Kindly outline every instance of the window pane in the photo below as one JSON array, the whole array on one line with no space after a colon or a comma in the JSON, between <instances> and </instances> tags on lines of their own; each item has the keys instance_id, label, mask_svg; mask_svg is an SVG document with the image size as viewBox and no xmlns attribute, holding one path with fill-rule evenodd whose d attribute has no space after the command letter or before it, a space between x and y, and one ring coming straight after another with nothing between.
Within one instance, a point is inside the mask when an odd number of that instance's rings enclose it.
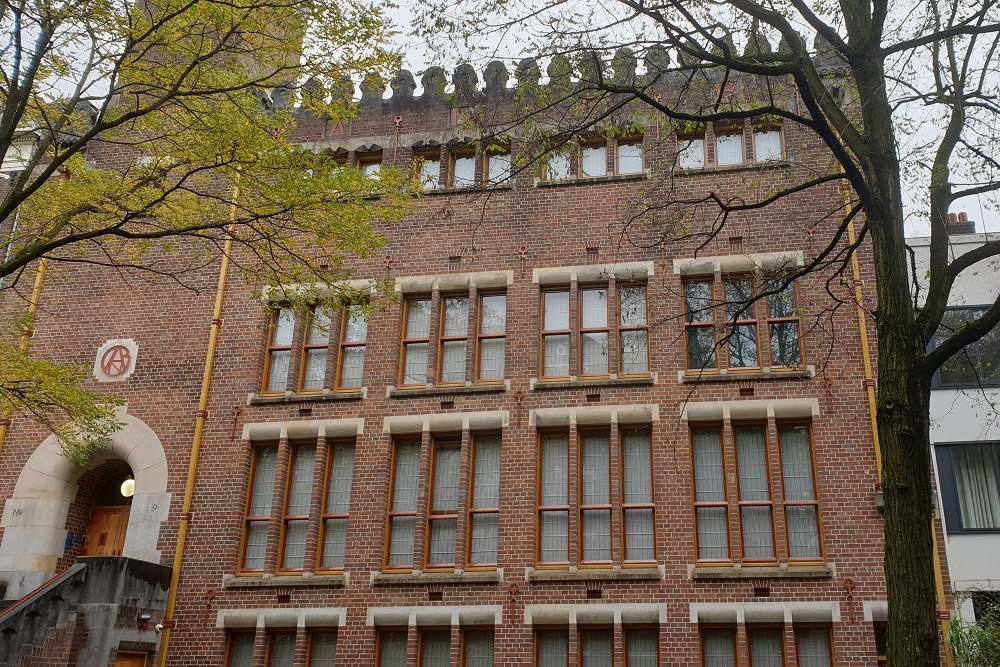
<instances>
[{"instance_id":1,"label":"window pane","mask_svg":"<svg viewBox=\"0 0 1000 667\"><path fill-rule=\"evenodd\" d=\"M582 515L583 547L583 561L604 561L611 560L611 510L583 510Z\"/></svg>"},{"instance_id":2,"label":"window pane","mask_svg":"<svg viewBox=\"0 0 1000 667\"><path fill-rule=\"evenodd\" d=\"M650 629L626 630L624 636L627 655L627 667L657 667L658 661L657 631Z\"/></svg>"},{"instance_id":3,"label":"window pane","mask_svg":"<svg viewBox=\"0 0 1000 667\"><path fill-rule=\"evenodd\" d=\"M470 561L475 564L491 564L497 562L498 540L498 513L478 513L472 515L472 539L470 551Z\"/></svg>"},{"instance_id":4,"label":"window pane","mask_svg":"<svg viewBox=\"0 0 1000 667\"><path fill-rule=\"evenodd\" d=\"M588 289L580 291L581 297L581 316L583 328L600 328L607 327L608 320L607 311L607 289Z\"/></svg>"},{"instance_id":5,"label":"window pane","mask_svg":"<svg viewBox=\"0 0 1000 667\"><path fill-rule=\"evenodd\" d=\"M648 357L647 342L648 334L646 330L626 330L620 332L622 351L622 372L628 374L648 373Z\"/></svg>"},{"instance_id":6,"label":"window pane","mask_svg":"<svg viewBox=\"0 0 1000 667\"><path fill-rule=\"evenodd\" d=\"M606 504L610 503L609 440L606 434L586 433L582 437L582 501L583 505Z\"/></svg>"},{"instance_id":7,"label":"window pane","mask_svg":"<svg viewBox=\"0 0 1000 667\"><path fill-rule=\"evenodd\" d=\"M779 160L782 158L781 149L781 140L780 131L775 129L769 129L755 132L754 135L755 160L759 162L771 160Z\"/></svg>"},{"instance_id":8,"label":"window pane","mask_svg":"<svg viewBox=\"0 0 1000 667\"><path fill-rule=\"evenodd\" d=\"M248 516L270 516L272 505L272 497L276 471L277 451L276 447L262 447L255 450L256 464L254 470L254 480L248 512Z\"/></svg>"},{"instance_id":9,"label":"window pane","mask_svg":"<svg viewBox=\"0 0 1000 667\"><path fill-rule=\"evenodd\" d=\"M354 448L347 446L337 446L333 451L333 459L330 472L330 477L325 512L329 514L345 514L349 512L354 463Z\"/></svg>"},{"instance_id":10,"label":"window pane","mask_svg":"<svg viewBox=\"0 0 1000 667\"><path fill-rule=\"evenodd\" d=\"M816 507L811 505L804 506L786 506L786 520L788 533L789 551L790 557L796 559L819 558L820 554L817 522Z\"/></svg>"},{"instance_id":11,"label":"window pane","mask_svg":"<svg viewBox=\"0 0 1000 667\"><path fill-rule=\"evenodd\" d=\"M399 444L396 449L396 461L394 482L393 505L393 511L415 511L419 473L419 444L414 442Z\"/></svg>"},{"instance_id":12,"label":"window pane","mask_svg":"<svg viewBox=\"0 0 1000 667\"><path fill-rule=\"evenodd\" d=\"M774 553L772 531L771 506L743 506L741 510L741 516L744 557L748 559L774 559Z\"/></svg>"},{"instance_id":13,"label":"window pane","mask_svg":"<svg viewBox=\"0 0 1000 667\"><path fill-rule=\"evenodd\" d=\"M327 360L327 355L328 351L325 349L309 349L306 353L305 367L303 381L303 390L319 390L324 388L325 384Z\"/></svg>"},{"instance_id":14,"label":"window pane","mask_svg":"<svg viewBox=\"0 0 1000 667\"><path fill-rule=\"evenodd\" d=\"M344 518L327 519L325 523L322 568L344 568L345 560L347 525L348 520Z\"/></svg>"},{"instance_id":15,"label":"window pane","mask_svg":"<svg viewBox=\"0 0 1000 667\"><path fill-rule=\"evenodd\" d=\"M461 383L465 381L466 360L467 342L463 340L461 341L445 341L442 345L441 378L441 383Z\"/></svg>"},{"instance_id":16,"label":"window pane","mask_svg":"<svg viewBox=\"0 0 1000 667\"><path fill-rule=\"evenodd\" d=\"M568 436L564 435L546 434L543 439L542 446L542 491L540 504L544 506L557 505L563 505L568 503Z\"/></svg>"},{"instance_id":17,"label":"window pane","mask_svg":"<svg viewBox=\"0 0 1000 667\"><path fill-rule=\"evenodd\" d=\"M435 462L433 498L431 508L433 512L444 513L456 511L458 506L458 498L460 451L460 446L436 446L435 455Z\"/></svg>"},{"instance_id":18,"label":"window pane","mask_svg":"<svg viewBox=\"0 0 1000 667\"><path fill-rule=\"evenodd\" d=\"M438 519L430 522L430 544L428 558L429 565L454 563L455 558L456 530L456 519Z\"/></svg>"},{"instance_id":19,"label":"window pane","mask_svg":"<svg viewBox=\"0 0 1000 667\"><path fill-rule=\"evenodd\" d=\"M646 326L646 288L643 286L632 286L628 287L623 287L620 291L620 302L619 306L620 314L620 319L622 327L641 326Z\"/></svg>"},{"instance_id":20,"label":"window pane","mask_svg":"<svg viewBox=\"0 0 1000 667\"><path fill-rule=\"evenodd\" d=\"M363 163L362 168L363 172L366 177L378 180L381 167L381 162L377 161L371 161Z\"/></svg>"},{"instance_id":21,"label":"window pane","mask_svg":"<svg viewBox=\"0 0 1000 667\"><path fill-rule=\"evenodd\" d=\"M475 157L471 155L467 156L459 156L454 159L453 186L458 188L465 187L472 187L475 183Z\"/></svg>"},{"instance_id":22,"label":"window pane","mask_svg":"<svg viewBox=\"0 0 1000 667\"><path fill-rule=\"evenodd\" d=\"M722 165L728 165L741 164L743 161L743 134L724 134L716 136L716 156L717 164Z\"/></svg>"},{"instance_id":23,"label":"window pane","mask_svg":"<svg viewBox=\"0 0 1000 667\"><path fill-rule=\"evenodd\" d=\"M493 631L487 630L476 630L464 632L465 650L465 660L464 667L493 667L494 641L494 635Z\"/></svg>"},{"instance_id":24,"label":"window pane","mask_svg":"<svg viewBox=\"0 0 1000 667\"><path fill-rule=\"evenodd\" d=\"M349 309L344 337L345 342L365 342L367 337L368 319L363 307L358 305L352 305Z\"/></svg>"},{"instance_id":25,"label":"window pane","mask_svg":"<svg viewBox=\"0 0 1000 667\"><path fill-rule=\"evenodd\" d=\"M464 297L452 297L444 300L444 317L443 336L449 337L460 336L466 336L468 329L468 298Z\"/></svg>"},{"instance_id":26,"label":"window pane","mask_svg":"<svg viewBox=\"0 0 1000 667\"><path fill-rule=\"evenodd\" d=\"M407 633L405 632L385 632L381 633L379 639L380 667L403 667L406 663L406 655Z\"/></svg>"},{"instance_id":27,"label":"window pane","mask_svg":"<svg viewBox=\"0 0 1000 667\"><path fill-rule=\"evenodd\" d=\"M281 632L283 633L272 635L271 640L269 654L268 667L292 667L294 658L295 637L295 633L291 632Z\"/></svg>"},{"instance_id":28,"label":"window pane","mask_svg":"<svg viewBox=\"0 0 1000 667\"><path fill-rule=\"evenodd\" d=\"M581 335L583 358L582 374L587 375L606 375L608 371L608 333L584 333Z\"/></svg>"},{"instance_id":29,"label":"window pane","mask_svg":"<svg viewBox=\"0 0 1000 667\"><path fill-rule=\"evenodd\" d=\"M554 181L567 179L571 177L571 162L570 155L565 152L551 154L548 161L547 166L546 180Z\"/></svg>"},{"instance_id":30,"label":"window pane","mask_svg":"<svg viewBox=\"0 0 1000 667\"><path fill-rule=\"evenodd\" d=\"M497 334L504 333L506 328L506 295L487 295L482 297L481 301L480 320L480 332L484 334Z\"/></svg>"},{"instance_id":31,"label":"window pane","mask_svg":"<svg viewBox=\"0 0 1000 667\"><path fill-rule=\"evenodd\" d=\"M482 380L503 380L505 372L505 338L491 338L489 339L483 339L480 344L479 378Z\"/></svg>"},{"instance_id":32,"label":"window pane","mask_svg":"<svg viewBox=\"0 0 1000 667\"><path fill-rule=\"evenodd\" d=\"M320 344L328 342L331 328L331 308L321 307L315 309L310 320L310 326L307 338L307 344Z\"/></svg>"},{"instance_id":33,"label":"window pane","mask_svg":"<svg viewBox=\"0 0 1000 667\"><path fill-rule=\"evenodd\" d=\"M405 354L406 358L405 363L403 383L407 385L416 384L425 384L427 375L428 353L429 347L427 343L415 343L405 345Z\"/></svg>"},{"instance_id":34,"label":"window pane","mask_svg":"<svg viewBox=\"0 0 1000 667\"><path fill-rule=\"evenodd\" d=\"M258 570L263 569L265 558L268 527L268 521L256 521L248 524L243 564L243 569L254 570Z\"/></svg>"},{"instance_id":35,"label":"window pane","mask_svg":"<svg viewBox=\"0 0 1000 667\"><path fill-rule=\"evenodd\" d=\"M796 312L795 295L793 287L790 285L782 291L767 298L768 304L768 318L788 318L796 316ZM775 284L769 287L771 290L779 285Z\"/></svg>"},{"instance_id":36,"label":"window pane","mask_svg":"<svg viewBox=\"0 0 1000 667\"><path fill-rule=\"evenodd\" d=\"M630 174L641 173L643 170L643 159L642 146L641 142L627 142L617 144L617 168L619 174Z\"/></svg>"},{"instance_id":37,"label":"window pane","mask_svg":"<svg viewBox=\"0 0 1000 667\"><path fill-rule=\"evenodd\" d=\"M313 472L315 461L315 446L296 446L294 450L293 463L289 483L289 490L285 515L308 515L312 495L313 481Z\"/></svg>"},{"instance_id":38,"label":"window pane","mask_svg":"<svg viewBox=\"0 0 1000 667\"><path fill-rule=\"evenodd\" d=\"M678 163L681 168L703 168L705 165L705 145L703 137L700 136L696 137L678 137Z\"/></svg>"},{"instance_id":39,"label":"window pane","mask_svg":"<svg viewBox=\"0 0 1000 667\"><path fill-rule=\"evenodd\" d=\"M699 559L706 560L725 560L729 558L728 543L728 526L726 516L726 507L702 507L697 510L698 531Z\"/></svg>"},{"instance_id":40,"label":"window pane","mask_svg":"<svg viewBox=\"0 0 1000 667\"><path fill-rule=\"evenodd\" d=\"M712 307L712 283L704 282L686 283L685 289L687 321L691 323L704 322L712 322L714 318Z\"/></svg>"},{"instance_id":41,"label":"window pane","mask_svg":"<svg viewBox=\"0 0 1000 667\"><path fill-rule=\"evenodd\" d=\"M739 473L739 480L740 500L747 501L770 501L770 491L768 481L768 474L764 432L762 427L742 427L735 430L735 434Z\"/></svg>"},{"instance_id":42,"label":"window pane","mask_svg":"<svg viewBox=\"0 0 1000 667\"><path fill-rule=\"evenodd\" d=\"M739 325L731 328L728 341L729 349L729 367L734 368L755 368L759 366L757 343L757 328L753 325ZM793 365L791 364L779 364L783 365Z\"/></svg>"},{"instance_id":43,"label":"window pane","mask_svg":"<svg viewBox=\"0 0 1000 667\"><path fill-rule=\"evenodd\" d=\"M556 331L567 330L570 328L569 321L569 292L545 292L543 297L544 307L544 329L548 331Z\"/></svg>"},{"instance_id":44,"label":"window pane","mask_svg":"<svg viewBox=\"0 0 1000 667\"><path fill-rule=\"evenodd\" d=\"M588 177L605 176L607 173L606 160L606 146L602 145L596 145L594 146L584 146L581 151L581 164L582 176Z\"/></svg>"},{"instance_id":45,"label":"window pane","mask_svg":"<svg viewBox=\"0 0 1000 667\"><path fill-rule=\"evenodd\" d=\"M627 431L622 433L623 453L623 474L624 480L623 499L625 504L652 502L651 483L650 436L648 431Z\"/></svg>"},{"instance_id":46,"label":"window pane","mask_svg":"<svg viewBox=\"0 0 1000 667\"><path fill-rule=\"evenodd\" d=\"M971 529L991 529L1000 528L1000 453L1000 447L993 444L953 446L949 448L954 476L962 528Z\"/></svg>"},{"instance_id":47,"label":"window pane","mask_svg":"<svg viewBox=\"0 0 1000 667\"><path fill-rule=\"evenodd\" d=\"M808 429L804 426L782 427L779 431L781 447L782 469L785 501L806 501L815 500L810 447Z\"/></svg>"},{"instance_id":48,"label":"window pane","mask_svg":"<svg viewBox=\"0 0 1000 667\"><path fill-rule=\"evenodd\" d=\"M750 320L755 319L753 305L749 304L752 297L752 282L748 279L731 279L724 282L727 315L730 320Z\"/></svg>"},{"instance_id":49,"label":"window pane","mask_svg":"<svg viewBox=\"0 0 1000 667\"><path fill-rule=\"evenodd\" d=\"M512 171L511 153L496 153L487 155L488 165L488 173L490 182L495 184L504 183L510 178Z\"/></svg>"},{"instance_id":50,"label":"window pane","mask_svg":"<svg viewBox=\"0 0 1000 667\"><path fill-rule=\"evenodd\" d=\"M566 631L546 631L537 633L538 649L538 661L539 667L566 667L568 660L568 637Z\"/></svg>"},{"instance_id":51,"label":"window pane","mask_svg":"<svg viewBox=\"0 0 1000 667\"><path fill-rule=\"evenodd\" d=\"M293 311L289 309L280 309L278 312L272 335L271 345L278 347L286 347L291 345L294 331L295 319Z\"/></svg>"},{"instance_id":52,"label":"window pane","mask_svg":"<svg viewBox=\"0 0 1000 667\"><path fill-rule=\"evenodd\" d=\"M229 652L229 667L252 667L253 661L254 633L250 632L235 634L230 636Z\"/></svg>"},{"instance_id":53,"label":"window pane","mask_svg":"<svg viewBox=\"0 0 1000 667\"><path fill-rule=\"evenodd\" d=\"M406 336L408 338L425 338L429 336L430 326L430 316L431 302L428 300L412 300L408 302Z\"/></svg>"},{"instance_id":54,"label":"window pane","mask_svg":"<svg viewBox=\"0 0 1000 667\"><path fill-rule=\"evenodd\" d=\"M700 430L694 432L693 438L694 454L696 497L696 502L725 502L725 496L723 476L723 465L720 435L718 431L712 430Z\"/></svg>"},{"instance_id":55,"label":"window pane","mask_svg":"<svg viewBox=\"0 0 1000 667\"><path fill-rule=\"evenodd\" d=\"M733 634L731 630L718 629L720 630L702 630L702 640L704 659L704 667L735 667Z\"/></svg>"},{"instance_id":56,"label":"window pane","mask_svg":"<svg viewBox=\"0 0 1000 667\"><path fill-rule=\"evenodd\" d=\"M750 629L749 634L752 662L752 667L784 667L782 639L782 631L775 629Z\"/></svg>"},{"instance_id":57,"label":"window pane","mask_svg":"<svg viewBox=\"0 0 1000 667\"><path fill-rule=\"evenodd\" d=\"M540 559L544 562L563 562L568 560L568 517L565 511L542 512L540 516L541 524L541 548Z\"/></svg>"},{"instance_id":58,"label":"window pane","mask_svg":"<svg viewBox=\"0 0 1000 667\"><path fill-rule=\"evenodd\" d=\"M970 344L943 364L938 372L938 378L942 386L972 385L972 386L1000 384L1000 327L996 327L979 340ZM985 312L985 308L946 309L937 334L931 344L934 348L946 337L966 324L971 320L979 317Z\"/></svg>"},{"instance_id":59,"label":"window pane","mask_svg":"<svg viewBox=\"0 0 1000 667\"><path fill-rule=\"evenodd\" d=\"M336 634L332 632L323 632L310 634L310 667L334 667L336 660Z\"/></svg>"},{"instance_id":60,"label":"window pane","mask_svg":"<svg viewBox=\"0 0 1000 667\"><path fill-rule=\"evenodd\" d=\"M282 569L300 569L304 567L305 550L309 524L309 520L295 520L285 522L284 549L282 563Z\"/></svg>"},{"instance_id":61,"label":"window pane","mask_svg":"<svg viewBox=\"0 0 1000 667\"><path fill-rule=\"evenodd\" d=\"M613 637L611 631L601 631L589 630L582 633L583 663L584 667L611 667L613 656Z\"/></svg>"},{"instance_id":62,"label":"window pane","mask_svg":"<svg viewBox=\"0 0 1000 667\"><path fill-rule=\"evenodd\" d=\"M546 377L563 377L569 375L569 343L570 337L567 335L554 335L544 337L544 362L543 375Z\"/></svg>"},{"instance_id":63,"label":"window pane","mask_svg":"<svg viewBox=\"0 0 1000 667\"><path fill-rule=\"evenodd\" d=\"M289 369L290 358L291 354L290 350L276 350L271 353L270 358L270 366L268 374L268 378L267 391L274 392L285 391L287 384Z\"/></svg>"},{"instance_id":64,"label":"window pane","mask_svg":"<svg viewBox=\"0 0 1000 667\"><path fill-rule=\"evenodd\" d=\"M398 516L391 519L391 535L388 564L394 567L409 567L412 563L413 557L414 539L415 517L411 516Z\"/></svg>"},{"instance_id":65,"label":"window pane","mask_svg":"<svg viewBox=\"0 0 1000 667\"><path fill-rule=\"evenodd\" d=\"M362 380L366 350L366 346L343 347L343 363L340 380L340 386L343 388L354 388L362 386Z\"/></svg>"},{"instance_id":66,"label":"window pane","mask_svg":"<svg viewBox=\"0 0 1000 667\"><path fill-rule=\"evenodd\" d=\"M649 561L654 560L653 529L653 509L626 509L624 512L626 536L626 560Z\"/></svg>"},{"instance_id":67,"label":"window pane","mask_svg":"<svg viewBox=\"0 0 1000 667\"><path fill-rule=\"evenodd\" d=\"M500 471L500 438L496 436L480 436L475 439L475 459L473 508L494 508L499 506Z\"/></svg>"},{"instance_id":68,"label":"window pane","mask_svg":"<svg viewBox=\"0 0 1000 667\"><path fill-rule=\"evenodd\" d=\"M830 658L829 633L825 628L798 628L795 632L799 667L830 667L831 662Z\"/></svg>"},{"instance_id":69,"label":"window pane","mask_svg":"<svg viewBox=\"0 0 1000 667\"><path fill-rule=\"evenodd\" d=\"M800 356L798 326L798 322L784 322L770 325L772 360L772 364L776 366L796 366L801 364Z\"/></svg>"},{"instance_id":70,"label":"window pane","mask_svg":"<svg viewBox=\"0 0 1000 667\"><path fill-rule=\"evenodd\" d=\"M437 159L422 158L420 165L420 184L426 189L438 189L440 180L440 161Z\"/></svg>"}]
</instances>

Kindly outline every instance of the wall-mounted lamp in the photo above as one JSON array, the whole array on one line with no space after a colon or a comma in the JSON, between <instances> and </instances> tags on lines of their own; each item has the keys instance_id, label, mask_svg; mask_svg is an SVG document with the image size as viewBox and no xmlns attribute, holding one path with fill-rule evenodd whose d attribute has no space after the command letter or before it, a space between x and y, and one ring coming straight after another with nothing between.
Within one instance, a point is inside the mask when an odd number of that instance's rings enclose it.
<instances>
[{"instance_id":1,"label":"wall-mounted lamp","mask_svg":"<svg viewBox=\"0 0 1000 667\"><path fill-rule=\"evenodd\" d=\"M121 495L126 498L130 498L134 495L135 491L135 480L130 474L122 483L120 489Z\"/></svg>"}]
</instances>

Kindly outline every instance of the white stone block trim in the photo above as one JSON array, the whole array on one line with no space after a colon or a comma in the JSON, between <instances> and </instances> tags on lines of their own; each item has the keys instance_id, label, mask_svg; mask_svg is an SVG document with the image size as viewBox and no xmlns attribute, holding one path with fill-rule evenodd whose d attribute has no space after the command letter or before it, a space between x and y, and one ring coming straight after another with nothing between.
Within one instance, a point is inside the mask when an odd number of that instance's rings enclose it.
<instances>
[{"instance_id":1,"label":"white stone block trim","mask_svg":"<svg viewBox=\"0 0 1000 667\"><path fill-rule=\"evenodd\" d=\"M780 623L789 624L795 622L831 623L840 621L840 610L838 602L812 601L802 602L756 602L734 603L691 603L689 607L690 623Z\"/></svg>"},{"instance_id":2,"label":"white stone block trim","mask_svg":"<svg viewBox=\"0 0 1000 667\"><path fill-rule=\"evenodd\" d=\"M446 626L479 625L500 625L502 621L502 607L498 605L456 605L434 606L418 606L369 607L367 613L367 626Z\"/></svg>"},{"instance_id":3,"label":"white stone block trim","mask_svg":"<svg viewBox=\"0 0 1000 667\"><path fill-rule=\"evenodd\" d=\"M797 418L815 418L820 415L819 400L814 398L798 398L790 399L695 402L685 402L681 407L681 419L692 421L708 421L774 418L780 419Z\"/></svg>"},{"instance_id":4,"label":"white stone block trim","mask_svg":"<svg viewBox=\"0 0 1000 667\"><path fill-rule=\"evenodd\" d=\"M392 434L411 434L425 432L435 432L496 429L504 428L509 425L509 411L480 411L478 412L466 412L397 416L384 417L383 431Z\"/></svg>"},{"instance_id":5,"label":"white stone block trim","mask_svg":"<svg viewBox=\"0 0 1000 667\"><path fill-rule=\"evenodd\" d=\"M272 440L287 438L306 438L325 437L329 438L344 437L353 437L364 433L364 418L347 418L345 419L316 420L285 422L272 422L244 424L242 439L255 441Z\"/></svg>"},{"instance_id":6,"label":"white stone block trim","mask_svg":"<svg viewBox=\"0 0 1000 667\"><path fill-rule=\"evenodd\" d=\"M638 404L634 405L612 405L548 408L537 409L529 411L529 426L536 427L588 425L601 425L625 423L651 423L659 419L658 405L652 404Z\"/></svg>"},{"instance_id":7,"label":"white stone block trim","mask_svg":"<svg viewBox=\"0 0 1000 667\"><path fill-rule=\"evenodd\" d=\"M761 271L777 271L804 266L804 257L802 251L783 251L785 252L760 253L694 258L680 259L674 260L673 265L674 273L685 276L711 275L717 273L747 273Z\"/></svg>"},{"instance_id":8,"label":"white stone block trim","mask_svg":"<svg viewBox=\"0 0 1000 667\"><path fill-rule=\"evenodd\" d=\"M278 304L305 295L315 296L317 298L328 297L332 295L344 292L349 292L371 294L377 294L379 281L375 279L354 279L329 283L293 284L274 286L266 286L262 289L261 297L264 302L270 304Z\"/></svg>"},{"instance_id":9,"label":"white stone block trim","mask_svg":"<svg viewBox=\"0 0 1000 667\"><path fill-rule=\"evenodd\" d=\"M863 602L863 616L864 620L869 622L874 621L887 621L888 609L887 601L883 600L867 600Z\"/></svg>"},{"instance_id":10,"label":"white stone block trim","mask_svg":"<svg viewBox=\"0 0 1000 667\"><path fill-rule=\"evenodd\" d=\"M477 289L494 289L513 285L514 279L513 271L509 270L494 271L401 277L395 279L395 291L402 293L427 293L434 290L445 291L467 289L474 284Z\"/></svg>"},{"instance_id":11,"label":"white stone block trim","mask_svg":"<svg viewBox=\"0 0 1000 667\"><path fill-rule=\"evenodd\" d=\"M591 604L541 604L525 606L525 621L526 625L607 624L611 623L618 624L655 623L663 624L667 623L667 606L663 603L593 603Z\"/></svg>"},{"instance_id":12,"label":"white stone block trim","mask_svg":"<svg viewBox=\"0 0 1000 667\"><path fill-rule=\"evenodd\" d=\"M233 609L220 609L217 614L216 627L228 629L245 628L297 628L320 627L343 627L346 623L347 608L339 607L326 607L322 608L301 608L297 609L281 608Z\"/></svg>"},{"instance_id":13,"label":"white stone block trim","mask_svg":"<svg viewBox=\"0 0 1000 667\"><path fill-rule=\"evenodd\" d=\"M631 262L544 268L537 268L532 271L533 282L541 285L552 284L566 284L574 282L599 281L607 281L611 275L618 280L627 280L646 279L654 275L654 265L651 260L641 262Z\"/></svg>"}]
</instances>

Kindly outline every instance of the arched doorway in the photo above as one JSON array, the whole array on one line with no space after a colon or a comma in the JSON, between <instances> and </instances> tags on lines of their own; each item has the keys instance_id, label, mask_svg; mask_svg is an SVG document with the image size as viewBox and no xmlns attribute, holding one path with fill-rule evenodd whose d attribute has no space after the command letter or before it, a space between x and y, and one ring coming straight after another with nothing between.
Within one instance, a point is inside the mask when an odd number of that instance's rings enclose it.
<instances>
[{"instance_id":1,"label":"arched doorway","mask_svg":"<svg viewBox=\"0 0 1000 667\"><path fill-rule=\"evenodd\" d=\"M132 471L124 461L114 460L105 464L110 470L103 471L103 480L90 503L91 509L84 535L81 556L121 556L124 550L135 486Z\"/></svg>"}]
</instances>

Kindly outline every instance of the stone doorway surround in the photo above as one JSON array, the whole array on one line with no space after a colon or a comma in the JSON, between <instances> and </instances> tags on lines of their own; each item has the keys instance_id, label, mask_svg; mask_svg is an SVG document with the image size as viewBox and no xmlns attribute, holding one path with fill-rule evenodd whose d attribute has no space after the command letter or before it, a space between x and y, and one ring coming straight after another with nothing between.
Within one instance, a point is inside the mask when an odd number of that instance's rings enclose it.
<instances>
[{"instance_id":1,"label":"stone doorway surround","mask_svg":"<svg viewBox=\"0 0 1000 667\"><path fill-rule=\"evenodd\" d=\"M169 513L170 495L167 491L167 462L161 442L152 429L139 419L129 414L125 405L119 410L118 419L124 426L113 435L111 448L96 451L88 467L79 467L63 456L54 435L47 437L25 463L17 480L13 494L5 501L0 526L4 528L0 549L0 580L8 584L3 599L18 599L43 583L55 573L56 565L65 548L67 513L77 493L77 481L87 469L109 459L118 458L126 462L132 470L135 478L135 490L122 556L155 563L161 563L161 553L158 547L160 531Z\"/></svg>"}]
</instances>

